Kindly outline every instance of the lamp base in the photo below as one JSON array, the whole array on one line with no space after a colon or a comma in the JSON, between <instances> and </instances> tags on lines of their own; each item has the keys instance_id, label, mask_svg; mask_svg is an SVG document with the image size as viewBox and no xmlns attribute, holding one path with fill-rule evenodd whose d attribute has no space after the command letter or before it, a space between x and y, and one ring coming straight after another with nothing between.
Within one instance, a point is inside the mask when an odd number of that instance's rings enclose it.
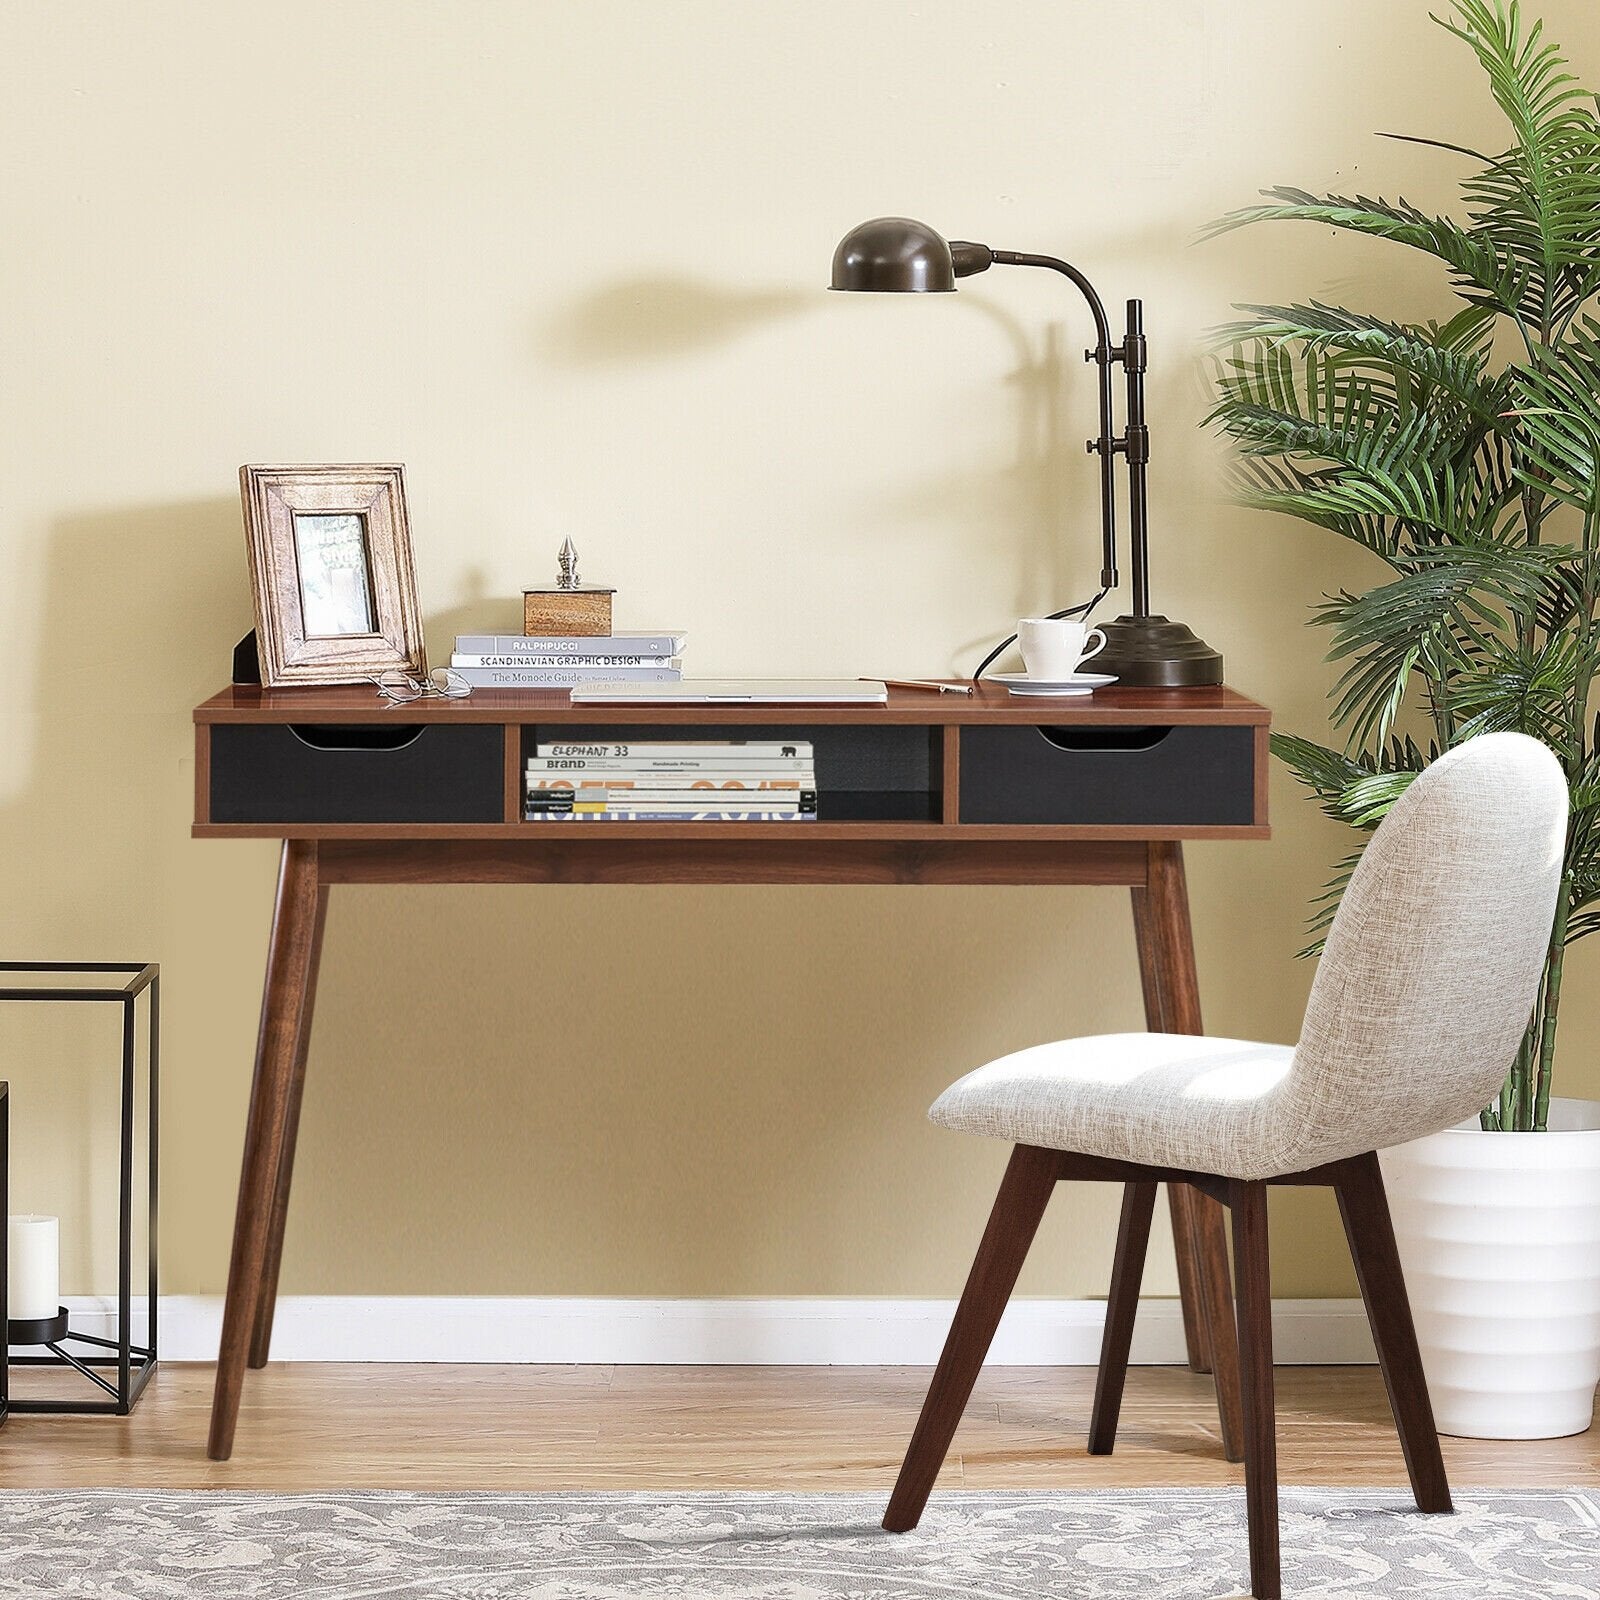
<instances>
[{"instance_id":1,"label":"lamp base","mask_svg":"<svg viewBox=\"0 0 1600 1600\"><path fill-rule=\"evenodd\" d=\"M1159 615L1137 617L1125 615L1099 625L1108 639L1105 648L1094 656L1091 670L1114 674L1123 685L1150 687L1185 687L1219 685L1223 682L1223 657L1197 637L1188 626Z\"/></svg>"}]
</instances>

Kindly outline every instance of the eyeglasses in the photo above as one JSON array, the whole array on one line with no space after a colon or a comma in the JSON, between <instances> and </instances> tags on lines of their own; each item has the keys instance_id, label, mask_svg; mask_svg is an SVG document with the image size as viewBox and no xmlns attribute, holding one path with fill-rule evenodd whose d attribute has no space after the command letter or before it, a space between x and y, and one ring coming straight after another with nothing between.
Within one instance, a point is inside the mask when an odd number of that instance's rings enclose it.
<instances>
[{"instance_id":1,"label":"eyeglasses","mask_svg":"<svg viewBox=\"0 0 1600 1600\"><path fill-rule=\"evenodd\" d=\"M380 697L392 704L405 704L428 697L463 698L470 696L472 687L461 673L449 668L438 668L433 670L427 679L420 679L397 669L390 670L370 680L376 685Z\"/></svg>"}]
</instances>

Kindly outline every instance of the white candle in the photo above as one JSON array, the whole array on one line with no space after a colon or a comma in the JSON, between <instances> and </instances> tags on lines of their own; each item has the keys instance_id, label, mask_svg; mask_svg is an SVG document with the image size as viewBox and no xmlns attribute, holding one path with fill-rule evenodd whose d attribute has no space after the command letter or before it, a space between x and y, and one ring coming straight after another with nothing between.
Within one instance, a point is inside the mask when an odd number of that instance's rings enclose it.
<instances>
[{"instance_id":1,"label":"white candle","mask_svg":"<svg viewBox=\"0 0 1600 1600\"><path fill-rule=\"evenodd\" d=\"M8 1318L16 1320L39 1320L56 1317L59 1310L59 1219L53 1215L21 1214L9 1216L8 1224Z\"/></svg>"}]
</instances>

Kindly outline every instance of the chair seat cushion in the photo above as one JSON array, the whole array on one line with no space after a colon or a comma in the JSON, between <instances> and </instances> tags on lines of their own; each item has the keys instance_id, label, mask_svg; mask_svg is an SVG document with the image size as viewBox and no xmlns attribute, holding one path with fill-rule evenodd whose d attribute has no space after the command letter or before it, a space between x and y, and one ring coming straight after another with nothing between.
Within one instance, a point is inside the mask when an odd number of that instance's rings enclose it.
<instances>
[{"instance_id":1,"label":"chair seat cushion","mask_svg":"<svg viewBox=\"0 0 1600 1600\"><path fill-rule=\"evenodd\" d=\"M1003 1057L963 1077L942 1094L928 1113L942 1127L1037 1146L1147 1164L1253 1179L1299 1170L1309 1164L1285 1118L1279 1089L1293 1063L1294 1047L1211 1037L1150 1033L1131 1033L1081 1038L1040 1045Z\"/></svg>"}]
</instances>

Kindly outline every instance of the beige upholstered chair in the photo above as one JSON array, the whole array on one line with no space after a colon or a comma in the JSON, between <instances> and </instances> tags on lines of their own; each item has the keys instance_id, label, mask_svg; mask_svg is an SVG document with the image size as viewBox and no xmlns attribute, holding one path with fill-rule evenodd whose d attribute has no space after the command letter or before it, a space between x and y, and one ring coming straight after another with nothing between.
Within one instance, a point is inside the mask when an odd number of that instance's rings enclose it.
<instances>
[{"instance_id":1,"label":"beige upholstered chair","mask_svg":"<svg viewBox=\"0 0 1600 1600\"><path fill-rule=\"evenodd\" d=\"M957 1082L931 1108L939 1126L1008 1139L1015 1148L883 1522L899 1532L916 1525L1056 1181L1117 1180L1125 1189L1088 1450L1111 1452L1157 1183L1191 1183L1231 1207L1246 1440L1246 1490L1253 1594L1271 1600L1280 1595L1266 1194L1268 1183L1332 1186L1338 1199L1419 1510L1445 1513L1452 1508L1375 1151L1441 1130L1473 1115L1496 1095L1529 1017L1553 923L1567 817L1567 791L1557 759L1538 741L1511 733L1480 736L1444 756L1419 777L1373 836L1346 892L1326 942L1297 1047L1163 1034L1116 1035L1041 1045L992 1062Z\"/></svg>"}]
</instances>

